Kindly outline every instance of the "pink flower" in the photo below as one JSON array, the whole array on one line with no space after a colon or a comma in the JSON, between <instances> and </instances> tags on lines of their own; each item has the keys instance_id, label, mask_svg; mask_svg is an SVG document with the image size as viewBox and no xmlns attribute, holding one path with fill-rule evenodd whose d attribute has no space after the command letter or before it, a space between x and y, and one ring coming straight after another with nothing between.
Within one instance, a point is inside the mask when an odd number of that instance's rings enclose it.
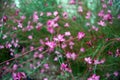
<instances>
[{"instance_id":1,"label":"pink flower","mask_svg":"<svg viewBox=\"0 0 120 80\"><path fill-rule=\"evenodd\" d=\"M108 3L111 7L113 3L113 0L109 0Z\"/></svg>"},{"instance_id":2,"label":"pink flower","mask_svg":"<svg viewBox=\"0 0 120 80\"><path fill-rule=\"evenodd\" d=\"M38 22L39 16L38 18L38 13L36 12L34 12L33 17L33 22Z\"/></svg>"},{"instance_id":3,"label":"pink flower","mask_svg":"<svg viewBox=\"0 0 120 80\"><path fill-rule=\"evenodd\" d=\"M40 16L43 16L45 14L42 12L40 12Z\"/></svg>"},{"instance_id":4,"label":"pink flower","mask_svg":"<svg viewBox=\"0 0 120 80\"><path fill-rule=\"evenodd\" d=\"M63 43L61 46L63 49L67 47L67 44Z\"/></svg>"},{"instance_id":5,"label":"pink flower","mask_svg":"<svg viewBox=\"0 0 120 80\"><path fill-rule=\"evenodd\" d=\"M103 9L104 8L107 8L107 5L106 4L102 4Z\"/></svg>"},{"instance_id":6,"label":"pink flower","mask_svg":"<svg viewBox=\"0 0 120 80\"><path fill-rule=\"evenodd\" d=\"M19 80L26 79L26 76L24 72L17 72L19 73L14 73L12 74L13 78L13 80Z\"/></svg>"},{"instance_id":7,"label":"pink flower","mask_svg":"<svg viewBox=\"0 0 120 80\"><path fill-rule=\"evenodd\" d=\"M78 32L77 38L80 40L81 39L85 37L85 33L83 32Z\"/></svg>"},{"instance_id":8,"label":"pink flower","mask_svg":"<svg viewBox=\"0 0 120 80\"><path fill-rule=\"evenodd\" d=\"M43 80L48 80L48 78L44 78Z\"/></svg>"},{"instance_id":9,"label":"pink flower","mask_svg":"<svg viewBox=\"0 0 120 80\"><path fill-rule=\"evenodd\" d=\"M112 19L112 14L108 13L109 14L104 15L103 19L106 20L111 21Z\"/></svg>"},{"instance_id":10,"label":"pink flower","mask_svg":"<svg viewBox=\"0 0 120 80\"><path fill-rule=\"evenodd\" d=\"M47 23L47 27L53 27L54 23L55 24L54 20L48 20Z\"/></svg>"},{"instance_id":11,"label":"pink flower","mask_svg":"<svg viewBox=\"0 0 120 80\"><path fill-rule=\"evenodd\" d=\"M69 31L67 32L65 32L65 36L70 36L71 34Z\"/></svg>"},{"instance_id":12,"label":"pink flower","mask_svg":"<svg viewBox=\"0 0 120 80\"><path fill-rule=\"evenodd\" d=\"M71 59L74 60L76 59L77 55L74 53L71 54Z\"/></svg>"},{"instance_id":13,"label":"pink flower","mask_svg":"<svg viewBox=\"0 0 120 80\"><path fill-rule=\"evenodd\" d=\"M85 48L81 47L83 48L80 48L81 53L82 52L85 52Z\"/></svg>"},{"instance_id":14,"label":"pink flower","mask_svg":"<svg viewBox=\"0 0 120 80\"><path fill-rule=\"evenodd\" d=\"M42 58L43 60L44 56L43 54L39 54L38 56L41 60Z\"/></svg>"},{"instance_id":15,"label":"pink flower","mask_svg":"<svg viewBox=\"0 0 120 80\"><path fill-rule=\"evenodd\" d=\"M26 16L22 16L20 17L21 19L22 20L26 19Z\"/></svg>"},{"instance_id":16,"label":"pink flower","mask_svg":"<svg viewBox=\"0 0 120 80\"><path fill-rule=\"evenodd\" d=\"M67 52L66 56L69 60L71 57L71 53L69 52Z\"/></svg>"},{"instance_id":17,"label":"pink flower","mask_svg":"<svg viewBox=\"0 0 120 80\"><path fill-rule=\"evenodd\" d=\"M117 49L116 52L116 57L120 56L120 49Z\"/></svg>"},{"instance_id":18,"label":"pink flower","mask_svg":"<svg viewBox=\"0 0 120 80\"><path fill-rule=\"evenodd\" d=\"M93 30L98 31L100 29L94 26L92 26L92 28Z\"/></svg>"},{"instance_id":19,"label":"pink flower","mask_svg":"<svg viewBox=\"0 0 120 80\"><path fill-rule=\"evenodd\" d=\"M29 34L28 39L32 40L30 39L33 39L32 35L30 35Z\"/></svg>"},{"instance_id":20,"label":"pink flower","mask_svg":"<svg viewBox=\"0 0 120 80\"><path fill-rule=\"evenodd\" d=\"M7 35L3 35L2 39L6 39L7 37Z\"/></svg>"},{"instance_id":21,"label":"pink flower","mask_svg":"<svg viewBox=\"0 0 120 80\"><path fill-rule=\"evenodd\" d=\"M104 10L101 10L98 14L99 17L103 17L104 15Z\"/></svg>"},{"instance_id":22,"label":"pink flower","mask_svg":"<svg viewBox=\"0 0 120 80\"><path fill-rule=\"evenodd\" d=\"M47 31L51 33L52 35L55 31L54 30L54 27L56 27L56 25L54 21L55 20L48 20L47 23Z\"/></svg>"},{"instance_id":23,"label":"pink flower","mask_svg":"<svg viewBox=\"0 0 120 80\"><path fill-rule=\"evenodd\" d=\"M64 11L63 16L66 20L68 18L68 14L69 13L65 12Z\"/></svg>"},{"instance_id":24,"label":"pink flower","mask_svg":"<svg viewBox=\"0 0 120 80\"><path fill-rule=\"evenodd\" d=\"M5 23L8 19L8 18L5 14L5 16L3 16L3 20Z\"/></svg>"},{"instance_id":25,"label":"pink flower","mask_svg":"<svg viewBox=\"0 0 120 80\"><path fill-rule=\"evenodd\" d=\"M101 19L99 23L98 21L98 25L102 26L106 26L106 23L103 21Z\"/></svg>"},{"instance_id":26,"label":"pink flower","mask_svg":"<svg viewBox=\"0 0 120 80\"><path fill-rule=\"evenodd\" d=\"M15 64L13 66L13 70L17 70L18 66L19 65Z\"/></svg>"},{"instance_id":27,"label":"pink flower","mask_svg":"<svg viewBox=\"0 0 120 80\"><path fill-rule=\"evenodd\" d=\"M57 16L53 19L54 22L58 22L60 18L61 17Z\"/></svg>"},{"instance_id":28,"label":"pink flower","mask_svg":"<svg viewBox=\"0 0 120 80\"><path fill-rule=\"evenodd\" d=\"M83 12L82 6L79 6L78 8L78 12Z\"/></svg>"},{"instance_id":29,"label":"pink flower","mask_svg":"<svg viewBox=\"0 0 120 80\"><path fill-rule=\"evenodd\" d=\"M51 12L47 12L47 16L51 16L53 14Z\"/></svg>"},{"instance_id":30,"label":"pink flower","mask_svg":"<svg viewBox=\"0 0 120 80\"><path fill-rule=\"evenodd\" d=\"M70 4L76 4L76 0L70 0L69 3Z\"/></svg>"},{"instance_id":31,"label":"pink flower","mask_svg":"<svg viewBox=\"0 0 120 80\"><path fill-rule=\"evenodd\" d=\"M69 27L69 23L65 23L64 25L65 27Z\"/></svg>"},{"instance_id":32,"label":"pink flower","mask_svg":"<svg viewBox=\"0 0 120 80\"><path fill-rule=\"evenodd\" d=\"M67 64L63 63L62 63L60 68L61 70L65 70L68 66Z\"/></svg>"},{"instance_id":33,"label":"pink flower","mask_svg":"<svg viewBox=\"0 0 120 80\"><path fill-rule=\"evenodd\" d=\"M73 53L67 52L66 57L69 59L75 60L77 56L75 53Z\"/></svg>"},{"instance_id":34,"label":"pink flower","mask_svg":"<svg viewBox=\"0 0 120 80\"><path fill-rule=\"evenodd\" d=\"M59 27L58 23L55 23L53 26L54 28Z\"/></svg>"},{"instance_id":35,"label":"pink flower","mask_svg":"<svg viewBox=\"0 0 120 80\"><path fill-rule=\"evenodd\" d=\"M95 74L92 75L92 76L87 79L88 80L100 80L100 76L98 76Z\"/></svg>"},{"instance_id":36,"label":"pink flower","mask_svg":"<svg viewBox=\"0 0 120 80\"><path fill-rule=\"evenodd\" d=\"M0 45L0 49L3 49L5 47L2 45Z\"/></svg>"},{"instance_id":37,"label":"pink flower","mask_svg":"<svg viewBox=\"0 0 120 80\"><path fill-rule=\"evenodd\" d=\"M91 15L91 12L89 10L86 15L86 19L90 19Z\"/></svg>"},{"instance_id":38,"label":"pink flower","mask_svg":"<svg viewBox=\"0 0 120 80\"><path fill-rule=\"evenodd\" d=\"M116 76L120 75L119 74L116 70L113 74Z\"/></svg>"},{"instance_id":39,"label":"pink flower","mask_svg":"<svg viewBox=\"0 0 120 80\"><path fill-rule=\"evenodd\" d=\"M59 15L58 14L58 11L56 11L52 14L55 16Z\"/></svg>"},{"instance_id":40,"label":"pink flower","mask_svg":"<svg viewBox=\"0 0 120 80\"><path fill-rule=\"evenodd\" d=\"M47 31L52 34L55 32L53 27L47 27Z\"/></svg>"},{"instance_id":41,"label":"pink flower","mask_svg":"<svg viewBox=\"0 0 120 80\"><path fill-rule=\"evenodd\" d=\"M42 28L43 24L41 23L37 23L36 29L39 30Z\"/></svg>"},{"instance_id":42,"label":"pink flower","mask_svg":"<svg viewBox=\"0 0 120 80\"><path fill-rule=\"evenodd\" d=\"M54 38L54 41L62 42L65 41L64 36L64 35L59 34L58 36Z\"/></svg>"},{"instance_id":43,"label":"pink flower","mask_svg":"<svg viewBox=\"0 0 120 80\"><path fill-rule=\"evenodd\" d=\"M120 19L120 13L118 16L118 19Z\"/></svg>"},{"instance_id":44,"label":"pink flower","mask_svg":"<svg viewBox=\"0 0 120 80\"><path fill-rule=\"evenodd\" d=\"M49 69L49 65L47 64L45 64L43 65L45 69Z\"/></svg>"},{"instance_id":45,"label":"pink flower","mask_svg":"<svg viewBox=\"0 0 120 80\"><path fill-rule=\"evenodd\" d=\"M92 64L92 59L89 57L88 57L84 59L88 64Z\"/></svg>"},{"instance_id":46,"label":"pink flower","mask_svg":"<svg viewBox=\"0 0 120 80\"><path fill-rule=\"evenodd\" d=\"M56 47L56 43L53 41L49 42L51 41L47 41L45 44L49 47L53 49Z\"/></svg>"},{"instance_id":47,"label":"pink flower","mask_svg":"<svg viewBox=\"0 0 120 80\"><path fill-rule=\"evenodd\" d=\"M39 52L35 52L34 54L34 58L37 58L39 54L37 53Z\"/></svg>"},{"instance_id":48,"label":"pink flower","mask_svg":"<svg viewBox=\"0 0 120 80\"><path fill-rule=\"evenodd\" d=\"M68 69L68 65L64 63L62 63L60 67L60 70L69 72L73 72L72 71L69 67Z\"/></svg>"}]
</instances>

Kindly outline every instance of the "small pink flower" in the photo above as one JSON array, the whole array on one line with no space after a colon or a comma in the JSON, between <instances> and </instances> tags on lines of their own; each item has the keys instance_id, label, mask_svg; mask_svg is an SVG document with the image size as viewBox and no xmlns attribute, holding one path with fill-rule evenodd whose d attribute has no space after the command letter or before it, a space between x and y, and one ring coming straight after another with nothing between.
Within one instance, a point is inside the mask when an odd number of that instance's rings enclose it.
<instances>
[{"instance_id":1,"label":"small pink flower","mask_svg":"<svg viewBox=\"0 0 120 80\"><path fill-rule=\"evenodd\" d=\"M89 10L86 15L86 19L90 19L91 15L91 12Z\"/></svg>"},{"instance_id":2,"label":"small pink flower","mask_svg":"<svg viewBox=\"0 0 120 80\"><path fill-rule=\"evenodd\" d=\"M21 23L18 23L18 28L23 28L23 27Z\"/></svg>"},{"instance_id":3,"label":"small pink flower","mask_svg":"<svg viewBox=\"0 0 120 80\"><path fill-rule=\"evenodd\" d=\"M100 29L94 26L92 26L92 28L93 30L98 31Z\"/></svg>"},{"instance_id":4,"label":"small pink flower","mask_svg":"<svg viewBox=\"0 0 120 80\"><path fill-rule=\"evenodd\" d=\"M33 39L32 35L30 35L29 34L28 39L32 40L30 39Z\"/></svg>"},{"instance_id":5,"label":"small pink flower","mask_svg":"<svg viewBox=\"0 0 120 80\"><path fill-rule=\"evenodd\" d=\"M113 3L113 0L109 0L108 3L111 7Z\"/></svg>"},{"instance_id":6,"label":"small pink flower","mask_svg":"<svg viewBox=\"0 0 120 80\"><path fill-rule=\"evenodd\" d=\"M5 22L9 19L8 18L5 14L3 17L3 21Z\"/></svg>"},{"instance_id":7,"label":"small pink flower","mask_svg":"<svg viewBox=\"0 0 120 80\"><path fill-rule=\"evenodd\" d=\"M92 75L92 76L87 79L88 80L100 80L100 76L98 76L95 74Z\"/></svg>"},{"instance_id":8,"label":"small pink flower","mask_svg":"<svg viewBox=\"0 0 120 80\"><path fill-rule=\"evenodd\" d=\"M119 74L116 70L113 74L116 76L120 75Z\"/></svg>"},{"instance_id":9,"label":"small pink flower","mask_svg":"<svg viewBox=\"0 0 120 80\"><path fill-rule=\"evenodd\" d=\"M39 54L37 53L39 52L35 52L33 56L35 58L37 58Z\"/></svg>"},{"instance_id":10,"label":"small pink flower","mask_svg":"<svg viewBox=\"0 0 120 80\"><path fill-rule=\"evenodd\" d=\"M47 27L53 27L54 23L55 24L54 20L48 20L47 23Z\"/></svg>"},{"instance_id":11,"label":"small pink flower","mask_svg":"<svg viewBox=\"0 0 120 80\"><path fill-rule=\"evenodd\" d=\"M19 73L14 73L12 74L13 78L13 80L19 80L26 79L26 76L24 72L17 72Z\"/></svg>"},{"instance_id":12,"label":"small pink flower","mask_svg":"<svg viewBox=\"0 0 120 80\"><path fill-rule=\"evenodd\" d=\"M85 33L83 32L78 32L77 38L80 40L81 39L85 37Z\"/></svg>"},{"instance_id":13,"label":"small pink flower","mask_svg":"<svg viewBox=\"0 0 120 80\"><path fill-rule=\"evenodd\" d=\"M89 57L88 57L84 59L88 64L92 64L92 59Z\"/></svg>"},{"instance_id":14,"label":"small pink flower","mask_svg":"<svg viewBox=\"0 0 120 80\"><path fill-rule=\"evenodd\" d=\"M106 23L103 21L101 19L99 23L98 21L98 25L102 26L106 26Z\"/></svg>"},{"instance_id":15,"label":"small pink flower","mask_svg":"<svg viewBox=\"0 0 120 80\"><path fill-rule=\"evenodd\" d=\"M56 37L54 37L54 41L62 42L65 41L64 37L65 36L60 34Z\"/></svg>"},{"instance_id":16,"label":"small pink flower","mask_svg":"<svg viewBox=\"0 0 120 80\"><path fill-rule=\"evenodd\" d=\"M70 26L69 23L65 23L64 25L65 27L69 27Z\"/></svg>"},{"instance_id":17,"label":"small pink flower","mask_svg":"<svg viewBox=\"0 0 120 80\"><path fill-rule=\"evenodd\" d=\"M19 65L15 64L13 66L13 70L17 70L18 66Z\"/></svg>"},{"instance_id":18,"label":"small pink flower","mask_svg":"<svg viewBox=\"0 0 120 80\"><path fill-rule=\"evenodd\" d=\"M42 28L43 24L41 23L37 23L36 29L39 30Z\"/></svg>"},{"instance_id":19,"label":"small pink flower","mask_svg":"<svg viewBox=\"0 0 120 80\"><path fill-rule=\"evenodd\" d=\"M106 4L102 4L103 9L104 8L107 8L107 5Z\"/></svg>"},{"instance_id":20,"label":"small pink flower","mask_svg":"<svg viewBox=\"0 0 120 80\"><path fill-rule=\"evenodd\" d=\"M116 52L116 57L120 56L120 49L117 49Z\"/></svg>"},{"instance_id":21,"label":"small pink flower","mask_svg":"<svg viewBox=\"0 0 120 80\"><path fill-rule=\"evenodd\" d=\"M104 10L101 10L98 14L99 17L103 17L104 15Z\"/></svg>"},{"instance_id":22,"label":"small pink flower","mask_svg":"<svg viewBox=\"0 0 120 80\"><path fill-rule=\"evenodd\" d=\"M67 52L66 56L69 60L71 57L71 53L69 52Z\"/></svg>"},{"instance_id":23,"label":"small pink flower","mask_svg":"<svg viewBox=\"0 0 120 80\"><path fill-rule=\"evenodd\" d=\"M38 22L39 16L38 18L38 13L36 12L34 12L33 17L33 22Z\"/></svg>"},{"instance_id":24,"label":"small pink flower","mask_svg":"<svg viewBox=\"0 0 120 80\"><path fill-rule=\"evenodd\" d=\"M26 15L25 17L24 15L20 17L22 21L23 20L26 19Z\"/></svg>"},{"instance_id":25,"label":"small pink flower","mask_svg":"<svg viewBox=\"0 0 120 80\"><path fill-rule=\"evenodd\" d=\"M47 12L47 16L51 16L53 14L51 12Z\"/></svg>"},{"instance_id":26,"label":"small pink flower","mask_svg":"<svg viewBox=\"0 0 120 80\"><path fill-rule=\"evenodd\" d=\"M71 59L74 60L77 58L77 55L74 53L71 54Z\"/></svg>"},{"instance_id":27,"label":"small pink flower","mask_svg":"<svg viewBox=\"0 0 120 80\"><path fill-rule=\"evenodd\" d=\"M120 19L120 13L118 16L118 19Z\"/></svg>"},{"instance_id":28,"label":"small pink flower","mask_svg":"<svg viewBox=\"0 0 120 80\"><path fill-rule=\"evenodd\" d=\"M43 80L48 80L48 78L44 78Z\"/></svg>"},{"instance_id":29,"label":"small pink flower","mask_svg":"<svg viewBox=\"0 0 120 80\"><path fill-rule=\"evenodd\" d=\"M57 16L53 19L54 22L58 22L60 18L61 17Z\"/></svg>"},{"instance_id":30,"label":"small pink flower","mask_svg":"<svg viewBox=\"0 0 120 80\"><path fill-rule=\"evenodd\" d=\"M109 14L104 15L103 19L106 20L111 21L112 19L112 14L108 13Z\"/></svg>"},{"instance_id":31,"label":"small pink flower","mask_svg":"<svg viewBox=\"0 0 120 80\"><path fill-rule=\"evenodd\" d=\"M2 45L0 45L0 49L3 49L5 47Z\"/></svg>"},{"instance_id":32,"label":"small pink flower","mask_svg":"<svg viewBox=\"0 0 120 80\"><path fill-rule=\"evenodd\" d=\"M60 67L60 70L69 72L73 72L72 71L69 67L68 69L68 65L64 63L62 63Z\"/></svg>"},{"instance_id":33,"label":"small pink flower","mask_svg":"<svg viewBox=\"0 0 120 80\"><path fill-rule=\"evenodd\" d=\"M55 16L59 15L58 14L58 11L56 11L52 14Z\"/></svg>"},{"instance_id":34,"label":"small pink flower","mask_svg":"<svg viewBox=\"0 0 120 80\"><path fill-rule=\"evenodd\" d=\"M78 56L74 53L67 52L66 57L69 59L75 60L77 57Z\"/></svg>"},{"instance_id":35,"label":"small pink flower","mask_svg":"<svg viewBox=\"0 0 120 80\"><path fill-rule=\"evenodd\" d=\"M45 44L49 47L53 49L56 47L56 43L53 41L49 42L51 41L47 41Z\"/></svg>"},{"instance_id":36,"label":"small pink flower","mask_svg":"<svg viewBox=\"0 0 120 80\"><path fill-rule=\"evenodd\" d=\"M41 60L42 58L43 60L44 56L43 54L39 54L38 56Z\"/></svg>"},{"instance_id":37,"label":"small pink flower","mask_svg":"<svg viewBox=\"0 0 120 80\"><path fill-rule=\"evenodd\" d=\"M70 4L76 4L76 0L70 0L69 3Z\"/></svg>"},{"instance_id":38,"label":"small pink flower","mask_svg":"<svg viewBox=\"0 0 120 80\"><path fill-rule=\"evenodd\" d=\"M6 39L7 37L7 35L3 35L2 39Z\"/></svg>"},{"instance_id":39,"label":"small pink flower","mask_svg":"<svg viewBox=\"0 0 120 80\"><path fill-rule=\"evenodd\" d=\"M85 52L85 48L81 47L83 48L80 48L81 53L82 52Z\"/></svg>"},{"instance_id":40,"label":"small pink flower","mask_svg":"<svg viewBox=\"0 0 120 80\"><path fill-rule=\"evenodd\" d=\"M43 52L44 47L40 46L38 50L41 52L42 50Z\"/></svg>"},{"instance_id":41,"label":"small pink flower","mask_svg":"<svg viewBox=\"0 0 120 80\"><path fill-rule=\"evenodd\" d=\"M40 12L40 16L43 16L45 14L42 12Z\"/></svg>"},{"instance_id":42,"label":"small pink flower","mask_svg":"<svg viewBox=\"0 0 120 80\"><path fill-rule=\"evenodd\" d=\"M67 46L68 45L63 43L61 46L63 49L67 47Z\"/></svg>"},{"instance_id":43,"label":"small pink flower","mask_svg":"<svg viewBox=\"0 0 120 80\"><path fill-rule=\"evenodd\" d=\"M87 21L86 26L90 26L90 23L88 22Z\"/></svg>"},{"instance_id":44,"label":"small pink flower","mask_svg":"<svg viewBox=\"0 0 120 80\"><path fill-rule=\"evenodd\" d=\"M65 32L65 36L70 36L71 34L69 31L67 32Z\"/></svg>"},{"instance_id":45,"label":"small pink flower","mask_svg":"<svg viewBox=\"0 0 120 80\"><path fill-rule=\"evenodd\" d=\"M68 14L69 13L65 12L64 11L63 16L66 20L68 18Z\"/></svg>"},{"instance_id":46,"label":"small pink flower","mask_svg":"<svg viewBox=\"0 0 120 80\"><path fill-rule=\"evenodd\" d=\"M55 56L54 61L58 61L58 57L56 57Z\"/></svg>"},{"instance_id":47,"label":"small pink flower","mask_svg":"<svg viewBox=\"0 0 120 80\"><path fill-rule=\"evenodd\" d=\"M45 64L43 65L45 69L49 69L49 65L47 64Z\"/></svg>"},{"instance_id":48,"label":"small pink flower","mask_svg":"<svg viewBox=\"0 0 120 80\"><path fill-rule=\"evenodd\" d=\"M47 31L52 34L55 32L53 27L47 27Z\"/></svg>"},{"instance_id":49,"label":"small pink flower","mask_svg":"<svg viewBox=\"0 0 120 80\"><path fill-rule=\"evenodd\" d=\"M54 28L59 27L58 23L55 23L53 26Z\"/></svg>"},{"instance_id":50,"label":"small pink flower","mask_svg":"<svg viewBox=\"0 0 120 80\"><path fill-rule=\"evenodd\" d=\"M71 40L69 43L70 46L73 46L74 44L73 40L72 42Z\"/></svg>"},{"instance_id":51,"label":"small pink flower","mask_svg":"<svg viewBox=\"0 0 120 80\"><path fill-rule=\"evenodd\" d=\"M82 6L79 6L78 8L78 12L83 12Z\"/></svg>"}]
</instances>

